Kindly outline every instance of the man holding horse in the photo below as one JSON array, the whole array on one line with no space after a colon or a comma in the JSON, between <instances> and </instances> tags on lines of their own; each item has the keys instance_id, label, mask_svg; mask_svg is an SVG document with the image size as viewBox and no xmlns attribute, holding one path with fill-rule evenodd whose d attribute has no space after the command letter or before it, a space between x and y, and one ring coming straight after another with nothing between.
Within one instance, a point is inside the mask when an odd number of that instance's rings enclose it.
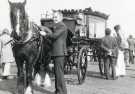
<instances>
[{"instance_id":1,"label":"man holding horse","mask_svg":"<svg viewBox=\"0 0 135 94\"><path fill-rule=\"evenodd\" d=\"M50 37L53 41L53 45L51 53L52 56L54 61L54 65L55 79L55 87L56 89L55 94L67 94L67 91L64 79L64 69L65 55L67 55L66 41L67 35L67 29L66 25L62 22L63 18L63 17L62 13L58 11L54 11L54 20L53 31L54 29L53 33L48 35L48 37ZM46 34L42 32L41 31L41 35L45 36Z\"/></svg>"}]
</instances>

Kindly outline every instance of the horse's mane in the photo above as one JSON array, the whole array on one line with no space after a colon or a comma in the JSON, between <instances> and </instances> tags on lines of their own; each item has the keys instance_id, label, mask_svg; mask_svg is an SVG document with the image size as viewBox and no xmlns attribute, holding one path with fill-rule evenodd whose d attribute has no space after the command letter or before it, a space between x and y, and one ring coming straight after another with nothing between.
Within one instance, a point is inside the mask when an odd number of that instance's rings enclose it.
<instances>
[{"instance_id":1,"label":"horse's mane","mask_svg":"<svg viewBox=\"0 0 135 94\"><path fill-rule=\"evenodd\" d=\"M25 13L25 8L23 4L19 3L14 3L10 5L10 17L11 23L11 27L13 31L16 31L17 20L16 17L17 19L16 15L16 11L19 10L20 10L20 20L19 18L21 27L20 29L22 32L25 31L29 30L28 29L28 17L26 11ZM21 28L22 28L22 29L21 30Z\"/></svg>"}]
</instances>

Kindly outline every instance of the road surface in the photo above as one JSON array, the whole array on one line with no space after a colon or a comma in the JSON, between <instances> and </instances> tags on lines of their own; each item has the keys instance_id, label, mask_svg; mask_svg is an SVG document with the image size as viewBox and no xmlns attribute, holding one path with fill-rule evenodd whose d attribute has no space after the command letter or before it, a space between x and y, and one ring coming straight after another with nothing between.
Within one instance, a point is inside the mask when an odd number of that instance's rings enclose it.
<instances>
[{"instance_id":1,"label":"road surface","mask_svg":"<svg viewBox=\"0 0 135 94\"><path fill-rule=\"evenodd\" d=\"M88 69L87 76L85 81L82 85L78 85L77 75L73 73L69 74L70 75L65 75L66 84L67 86L68 94L135 94L135 65L129 65L131 66L126 68L127 75L124 77L120 77L119 79L115 80L106 80L100 76L97 64L89 64ZM11 80L1 81L0 82L0 94L14 94L14 93L16 90L16 79L9 79ZM54 94L54 78L52 78L52 86L48 88L44 87L34 87L34 94ZM12 68L13 70L15 69L13 68Z\"/></svg>"}]
</instances>

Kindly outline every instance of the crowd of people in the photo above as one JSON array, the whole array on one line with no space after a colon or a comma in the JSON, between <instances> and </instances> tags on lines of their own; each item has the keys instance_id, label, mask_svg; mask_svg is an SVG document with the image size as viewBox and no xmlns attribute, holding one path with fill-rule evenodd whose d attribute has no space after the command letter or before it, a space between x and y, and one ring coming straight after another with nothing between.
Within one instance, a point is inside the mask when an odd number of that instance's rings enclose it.
<instances>
[{"instance_id":1,"label":"crowd of people","mask_svg":"<svg viewBox=\"0 0 135 94\"><path fill-rule=\"evenodd\" d=\"M105 71L105 75L106 79L113 79L115 80L119 78L117 77L124 77L126 74L126 67L128 67L132 64L134 64L134 57L135 45L135 41L132 36L133 35L129 35L129 37L127 40L124 36L121 30L121 29L120 25L116 25L115 27L114 25L114 29L116 34L113 36L111 36L111 30L110 28L106 28L105 31L105 35L102 39L102 43L101 47L105 50L106 54L105 58L104 56Z\"/></svg>"}]
</instances>

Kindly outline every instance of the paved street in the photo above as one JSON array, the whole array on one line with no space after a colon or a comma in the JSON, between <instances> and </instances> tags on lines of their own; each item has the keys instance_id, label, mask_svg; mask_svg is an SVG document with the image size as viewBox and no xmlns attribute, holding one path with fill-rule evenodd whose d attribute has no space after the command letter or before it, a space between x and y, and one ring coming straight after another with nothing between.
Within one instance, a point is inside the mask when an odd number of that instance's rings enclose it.
<instances>
[{"instance_id":1,"label":"paved street","mask_svg":"<svg viewBox=\"0 0 135 94\"><path fill-rule=\"evenodd\" d=\"M83 85L78 85L77 76L78 75L73 74L73 73L69 75L65 75L66 82L68 91L68 94L135 94L135 90L134 92L135 86L135 65L131 65L130 67L127 67L127 75L125 77L121 77L117 80L106 80L100 77L98 70L98 66L95 64L90 64L88 68L88 71L86 80ZM12 79L12 80L1 81L0 84L0 94L14 94L14 93L16 89L16 79ZM35 94L54 94L54 79L52 79L52 86L49 88L45 88L37 87L36 86L34 90Z\"/></svg>"}]
</instances>

